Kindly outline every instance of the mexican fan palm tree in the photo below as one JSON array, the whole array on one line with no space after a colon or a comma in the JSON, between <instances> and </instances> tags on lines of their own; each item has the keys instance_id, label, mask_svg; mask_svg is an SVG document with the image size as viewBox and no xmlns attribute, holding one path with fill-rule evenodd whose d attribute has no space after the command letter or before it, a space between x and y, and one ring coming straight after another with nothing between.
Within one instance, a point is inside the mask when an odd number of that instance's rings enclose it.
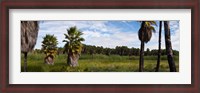
<instances>
[{"instance_id":1,"label":"mexican fan palm tree","mask_svg":"<svg viewBox=\"0 0 200 93\"><path fill-rule=\"evenodd\" d=\"M139 40L141 41L140 56L139 67L139 71L142 72L144 71L144 58L143 60L144 52L144 46L145 44L143 43L148 43L150 40L152 36L152 32L155 32L155 28L152 26L157 24L156 23L155 21L141 21L141 26L138 32Z\"/></svg>"},{"instance_id":2,"label":"mexican fan palm tree","mask_svg":"<svg viewBox=\"0 0 200 93\"><path fill-rule=\"evenodd\" d=\"M165 37L166 53L167 53L168 63L170 68L170 72L176 72L176 68L175 63L173 58L173 54L171 41L170 30L169 21L164 21L164 25Z\"/></svg>"},{"instance_id":3,"label":"mexican fan palm tree","mask_svg":"<svg viewBox=\"0 0 200 93\"><path fill-rule=\"evenodd\" d=\"M54 35L50 35L48 34L44 37L43 38L42 45L42 49L43 51L46 55L45 59L44 57L44 61L46 64L50 64L53 65L54 63L54 57L56 56L57 52L57 46L58 42L56 37Z\"/></svg>"},{"instance_id":4,"label":"mexican fan palm tree","mask_svg":"<svg viewBox=\"0 0 200 93\"><path fill-rule=\"evenodd\" d=\"M158 43L159 41L158 49L159 47L158 52L158 57L157 61L156 72L160 71L159 70L160 63L161 49L161 39L162 25L162 21L160 21L159 28L159 39Z\"/></svg>"},{"instance_id":5,"label":"mexican fan palm tree","mask_svg":"<svg viewBox=\"0 0 200 93\"><path fill-rule=\"evenodd\" d=\"M71 28L67 29L67 34L63 34L65 35L65 40L62 41L67 43L65 45L65 47L64 45L65 50L68 54L67 63L68 65L74 67L78 66L78 60L80 56L82 49L83 46L81 42L84 41L84 40L85 39L80 36L84 34L75 27L69 27Z\"/></svg>"},{"instance_id":6,"label":"mexican fan palm tree","mask_svg":"<svg viewBox=\"0 0 200 93\"><path fill-rule=\"evenodd\" d=\"M39 25L37 21L21 21L21 52L24 53L24 72L28 71L27 70L27 58L28 52L32 51L36 43L38 35Z\"/></svg>"}]
</instances>

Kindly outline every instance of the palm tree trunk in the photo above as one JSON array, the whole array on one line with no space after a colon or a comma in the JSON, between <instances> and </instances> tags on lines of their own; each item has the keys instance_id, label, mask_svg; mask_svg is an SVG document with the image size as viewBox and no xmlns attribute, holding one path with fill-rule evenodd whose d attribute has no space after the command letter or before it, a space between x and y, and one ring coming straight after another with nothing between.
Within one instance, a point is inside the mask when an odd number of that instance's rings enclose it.
<instances>
[{"instance_id":1,"label":"palm tree trunk","mask_svg":"<svg viewBox=\"0 0 200 93\"><path fill-rule=\"evenodd\" d=\"M27 54L29 53L25 52L24 53L24 72L27 72Z\"/></svg>"},{"instance_id":2,"label":"palm tree trunk","mask_svg":"<svg viewBox=\"0 0 200 93\"><path fill-rule=\"evenodd\" d=\"M143 60L144 52L144 42L142 40L141 42L140 55L139 69L139 72L143 72L144 70L144 58Z\"/></svg>"},{"instance_id":3,"label":"palm tree trunk","mask_svg":"<svg viewBox=\"0 0 200 93\"><path fill-rule=\"evenodd\" d=\"M70 67L71 62L70 57L70 53L68 53L67 63Z\"/></svg>"},{"instance_id":4,"label":"palm tree trunk","mask_svg":"<svg viewBox=\"0 0 200 93\"><path fill-rule=\"evenodd\" d=\"M45 64L53 65L54 63L54 59L53 55L46 55L45 59L44 57L45 62L44 60Z\"/></svg>"},{"instance_id":5,"label":"palm tree trunk","mask_svg":"<svg viewBox=\"0 0 200 93\"><path fill-rule=\"evenodd\" d=\"M170 33L169 21L164 21L164 25L165 35L165 40L166 50L168 61L169 66L170 70L170 72L176 72L176 68L175 63L173 57L172 46L171 42Z\"/></svg>"},{"instance_id":6,"label":"palm tree trunk","mask_svg":"<svg viewBox=\"0 0 200 93\"><path fill-rule=\"evenodd\" d=\"M156 72L160 71L159 70L160 63L161 49L161 39L162 25L162 21L160 21L159 30L159 44L158 48L159 46L158 55L157 64L156 68Z\"/></svg>"}]
</instances>

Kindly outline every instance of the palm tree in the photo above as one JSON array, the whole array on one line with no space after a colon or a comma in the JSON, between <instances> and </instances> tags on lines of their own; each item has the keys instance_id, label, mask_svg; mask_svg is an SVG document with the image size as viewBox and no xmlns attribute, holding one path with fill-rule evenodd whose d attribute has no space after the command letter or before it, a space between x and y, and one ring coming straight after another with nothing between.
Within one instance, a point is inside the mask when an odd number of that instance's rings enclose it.
<instances>
[{"instance_id":1,"label":"palm tree","mask_svg":"<svg viewBox=\"0 0 200 93\"><path fill-rule=\"evenodd\" d=\"M176 72L176 68L175 63L173 58L173 54L171 41L170 30L169 21L164 21L164 25L165 37L166 53L167 53L168 63L170 68L170 72Z\"/></svg>"},{"instance_id":2,"label":"palm tree","mask_svg":"<svg viewBox=\"0 0 200 93\"><path fill-rule=\"evenodd\" d=\"M159 42L158 49L159 47L158 53L158 57L157 61L156 72L160 71L159 70L160 63L161 49L161 39L162 25L162 21L160 21L159 30Z\"/></svg>"},{"instance_id":3,"label":"palm tree","mask_svg":"<svg viewBox=\"0 0 200 93\"><path fill-rule=\"evenodd\" d=\"M67 43L65 45L65 47L64 45L65 50L68 54L67 63L68 65L74 67L78 66L78 60L81 53L82 49L83 46L81 42L84 41L84 40L85 39L80 36L84 34L76 28L76 26L73 27L69 27L71 28L67 29L67 34L63 34L65 35L65 39L67 39L62 41Z\"/></svg>"},{"instance_id":4,"label":"palm tree","mask_svg":"<svg viewBox=\"0 0 200 93\"><path fill-rule=\"evenodd\" d=\"M143 72L144 71L143 67L144 69L144 58L143 60L144 52L144 43L147 43L149 40L150 42L150 40L152 36L152 31L155 32L155 28L152 26L157 24L156 23L155 21L141 21L141 26L138 32L139 38L139 39L141 42L140 54L139 69L140 72Z\"/></svg>"},{"instance_id":5,"label":"palm tree","mask_svg":"<svg viewBox=\"0 0 200 93\"><path fill-rule=\"evenodd\" d=\"M27 58L28 52L32 51L36 43L38 35L39 26L37 21L21 21L21 51L24 55L24 72L28 71L27 70Z\"/></svg>"},{"instance_id":6,"label":"palm tree","mask_svg":"<svg viewBox=\"0 0 200 93\"><path fill-rule=\"evenodd\" d=\"M43 36L42 47L43 52L47 55L46 56L44 59L44 63L53 65L54 63L54 58L57 53L57 46L58 42L56 37L54 35L50 35L48 33L44 38Z\"/></svg>"}]
</instances>

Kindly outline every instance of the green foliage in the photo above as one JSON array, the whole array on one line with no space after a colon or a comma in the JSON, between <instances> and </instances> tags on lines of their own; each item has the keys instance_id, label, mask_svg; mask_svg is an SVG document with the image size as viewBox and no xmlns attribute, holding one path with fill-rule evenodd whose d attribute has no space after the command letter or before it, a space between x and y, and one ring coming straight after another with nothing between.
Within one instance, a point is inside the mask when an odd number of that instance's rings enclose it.
<instances>
[{"instance_id":1,"label":"green foliage","mask_svg":"<svg viewBox=\"0 0 200 93\"><path fill-rule=\"evenodd\" d=\"M64 48L60 47L59 47L57 51L58 56L60 54L64 54L65 53Z\"/></svg>"},{"instance_id":2,"label":"green foliage","mask_svg":"<svg viewBox=\"0 0 200 93\"><path fill-rule=\"evenodd\" d=\"M114 48L105 48L101 46L95 46L83 44L83 47L82 54L91 54L89 55L98 54L102 54L110 56L108 55L113 55L128 56L138 56L140 52L140 49L138 48L133 48L135 47L129 48L126 46L117 46ZM157 56L158 52L158 50L156 49L150 50L148 47L146 51L144 51L144 55L147 56ZM161 55L164 56L166 55L166 49L161 49ZM175 50L173 50L174 55L177 56L179 55L179 51Z\"/></svg>"},{"instance_id":3,"label":"green foliage","mask_svg":"<svg viewBox=\"0 0 200 93\"><path fill-rule=\"evenodd\" d=\"M55 56L57 52L57 46L58 42L56 37L54 35L50 35L48 34L44 37L43 38L42 45L42 49L44 53L48 56L49 55Z\"/></svg>"},{"instance_id":4,"label":"green foliage","mask_svg":"<svg viewBox=\"0 0 200 93\"><path fill-rule=\"evenodd\" d=\"M43 59L45 55L41 54L30 54L32 53L28 54L28 71L31 72L138 72L138 64L139 56L130 56L132 57L126 56L113 55L107 56L108 55L97 54L93 55L93 60L91 55L82 55L79 60L79 67L71 67L67 66L66 62L66 58L67 56L63 54L59 54L61 55L55 57L55 64L53 65L45 65L43 61ZM156 65L156 56L146 56L144 57L145 61L145 66L144 70L147 72L153 72ZM161 60L160 69L161 72L169 72L169 68L166 56L161 56ZM178 56L174 56L176 64L176 67L178 70L179 66L179 61ZM21 70L23 73L23 54L21 57Z\"/></svg>"},{"instance_id":5,"label":"green foliage","mask_svg":"<svg viewBox=\"0 0 200 93\"><path fill-rule=\"evenodd\" d=\"M64 47L66 52L69 53L76 54L80 54L82 49L82 43L80 42L85 41L83 40L85 39L80 36L84 34L75 27L69 27L71 28L67 29L67 34L63 34L65 35L65 39L67 39L62 41L67 43L65 45Z\"/></svg>"},{"instance_id":6,"label":"green foliage","mask_svg":"<svg viewBox=\"0 0 200 93\"><path fill-rule=\"evenodd\" d=\"M32 51L35 53L42 53L43 51L39 49L36 49Z\"/></svg>"}]
</instances>

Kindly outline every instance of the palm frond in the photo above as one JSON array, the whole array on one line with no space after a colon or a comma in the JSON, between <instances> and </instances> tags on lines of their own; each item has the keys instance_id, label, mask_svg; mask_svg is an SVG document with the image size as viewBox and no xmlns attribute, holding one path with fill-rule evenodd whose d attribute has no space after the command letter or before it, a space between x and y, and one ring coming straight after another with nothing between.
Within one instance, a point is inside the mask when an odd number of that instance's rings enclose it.
<instances>
[{"instance_id":1,"label":"palm frond","mask_svg":"<svg viewBox=\"0 0 200 93\"><path fill-rule=\"evenodd\" d=\"M65 50L68 50L69 53L71 50L72 54L76 53L80 53L82 49L82 45L81 42L84 41L84 40L85 39L80 36L84 34L76 28L76 26L73 27L69 27L71 28L67 29L67 34L63 34L65 35L65 39L67 39L62 41L67 43L65 44L64 48L65 46Z\"/></svg>"},{"instance_id":2,"label":"palm frond","mask_svg":"<svg viewBox=\"0 0 200 93\"><path fill-rule=\"evenodd\" d=\"M156 23L155 21L142 21L141 26L138 32L139 38L139 40L145 42L146 44L149 40L150 42L150 40L152 36L152 32L155 32L156 31L154 27L152 26L157 24Z\"/></svg>"}]
</instances>

